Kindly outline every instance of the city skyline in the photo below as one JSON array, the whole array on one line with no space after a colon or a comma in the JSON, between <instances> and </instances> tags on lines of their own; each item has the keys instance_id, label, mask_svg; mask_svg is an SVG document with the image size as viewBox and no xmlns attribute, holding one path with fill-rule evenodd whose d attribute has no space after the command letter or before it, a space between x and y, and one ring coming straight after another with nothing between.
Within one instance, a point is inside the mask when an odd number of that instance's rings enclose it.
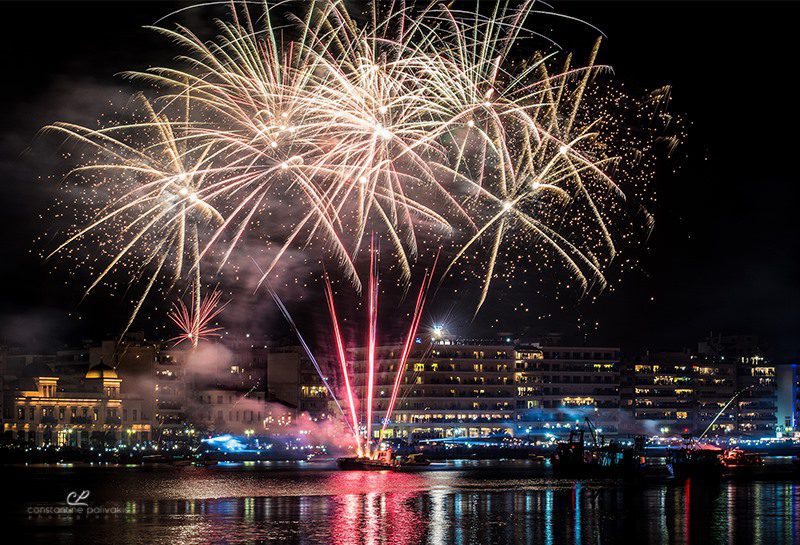
<instances>
[{"instance_id":1,"label":"city skyline","mask_svg":"<svg viewBox=\"0 0 800 545\"><path fill-rule=\"evenodd\" d=\"M718 437L758 437L792 432L800 415L800 385L796 366L777 366L762 356L754 336L700 338L692 351L626 355L617 347L564 345L556 337L533 342L439 338L418 338L400 378L401 396L396 405L390 394L401 359L402 345L382 345L376 348L374 419L369 433L379 440L450 440L506 437L542 441L563 437L587 418L606 436L621 438L637 434L667 437L685 433ZM347 417L351 405L363 426L367 391L368 347L351 347L353 398L343 397L344 381L334 362L321 362L324 375L320 376L302 346L257 346L245 339L227 346L209 344L189 352L161 343L132 338L119 345L114 340L49 354L0 353L0 376L5 384L4 433L46 443L57 439L41 435L45 424L57 425L58 434L75 432L90 407L97 402L75 400L74 391L92 391L94 379L100 379L110 401L107 426L104 409L94 411L94 419L106 433L135 434L137 441L176 441L188 432L212 436L275 433L275 421L285 420L284 427L304 418L321 429L337 421L340 407ZM59 435L58 444L81 443L80 438ZM53 407L53 399L65 397L65 403ZM340 402L328 394L328 387L339 396ZM16 408L9 404L16 394Z\"/></svg>"}]
</instances>

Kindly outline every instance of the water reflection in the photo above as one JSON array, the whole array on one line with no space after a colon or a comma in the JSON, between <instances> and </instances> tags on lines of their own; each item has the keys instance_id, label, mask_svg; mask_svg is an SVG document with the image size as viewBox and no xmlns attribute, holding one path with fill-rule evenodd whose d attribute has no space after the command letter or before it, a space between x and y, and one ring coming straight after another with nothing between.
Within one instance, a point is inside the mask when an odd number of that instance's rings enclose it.
<instances>
[{"instance_id":1,"label":"water reflection","mask_svg":"<svg viewBox=\"0 0 800 545\"><path fill-rule=\"evenodd\" d=\"M625 484L613 481L567 481L458 471L411 474L338 472L264 474L260 477L233 473L209 485L203 473L169 474L149 477L140 473L115 474L91 484L98 505L120 507L120 514L103 516L31 516L25 509L42 504L34 487L25 489L25 506L12 508L18 524L34 542L70 543L111 542L118 544L173 544L264 543L356 545L471 544L562 544L631 542L661 544L753 543L770 545L797 542L800 491L794 482L730 482L664 481L639 484ZM73 474L53 474L50 484L65 489L78 488L86 483ZM171 496L175 486L190 490L192 477L198 477L203 497L176 499ZM136 486L149 488L140 499L123 500L117 495ZM260 481L260 494L226 497L231 491L247 490ZM287 493L294 487L298 494Z\"/></svg>"}]
</instances>

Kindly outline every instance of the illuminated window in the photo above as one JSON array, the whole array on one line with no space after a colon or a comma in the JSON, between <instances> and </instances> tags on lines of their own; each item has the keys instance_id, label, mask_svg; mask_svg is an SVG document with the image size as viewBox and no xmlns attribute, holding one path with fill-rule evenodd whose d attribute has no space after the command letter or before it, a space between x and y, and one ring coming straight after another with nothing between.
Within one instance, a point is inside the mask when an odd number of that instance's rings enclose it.
<instances>
[{"instance_id":1,"label":"illuminated window","mask_svg":"<svg viewBox=\"0 0 800 545\"><path fill-rule=\"evenodd\" d=\"M562 399L562 405L575 406L587 406L595 404L595 400L590 397L566 397Z\"/></svg>"}]
</instances>

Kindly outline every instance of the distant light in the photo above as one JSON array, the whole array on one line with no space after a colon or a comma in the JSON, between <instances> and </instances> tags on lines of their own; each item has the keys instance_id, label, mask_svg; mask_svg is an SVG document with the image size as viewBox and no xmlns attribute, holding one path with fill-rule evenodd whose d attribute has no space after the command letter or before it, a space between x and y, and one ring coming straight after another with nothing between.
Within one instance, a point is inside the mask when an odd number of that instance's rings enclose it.
<instances>
[{"instance_id":1,"label":"distant light","mask_svg":"<svg viewBox=\"0 0 800 545\"><path fill-rule=\"evenodd\" d=\"M569 148L565 145L563 145L559 147L559 153L562 154L566 154Z\"/></svg>"},{"instance_id":2,"label":"distant light","mask_svg":"<svg viewBox=\"0 0 800 545\"><path fill-rule=\"evenodd\" d=\"M278 145L277 141L272 141L270 144L270 145L272 148L276 148Z\"/></svg>"},{"instance_id":3,"label":"distant light","mask_svg":"<svg viewBox=\"0 0 800 545\"><path fill-rule=\"evenodd\" d=\"M387 113L388 109L385 105L383 105L378 108L379 113L383 114Z\"/></svg>"},{"instance_id":4,"label":"distant light","mask_svg":"<svg viewBox=\"0 0 800 545\"><path fill-rule=\"evenodd\" d=\"M368 178L367 177L362 175L362 176L359 177L359 181L361 184L365 184L368 182Z\"/></svg>"},{"instance_id":5,"label":"distant light","mask_svg":"<svg viewBox=\"0 0 800 545\"><path fill-rule=\"evenodd\" d=\"M179 190L179 194L184 197L188 195L189 191L188 188L184 187Z\"/></svg>"},{"instance_id":6,"label":"distant light","mask_svg":"<svg viewBox=\"0 0 800 545\"><path fill-rule=\"evenodd\" d=\"M539 181L534 181L533 183L532 181L531 188L533 190L537 190L542 187L543 183L542 185Z\"/></svg>"},{"instance_id":7,"label":"distant light","mask_svg":"<svg viewBox=\"0 0 800 545\"><path fill-rule=\"evenodd\" d=\"M508 211L512 209L513 203L509 201L504 201L502 206L504 211Z\"/></svg>"},{"instance_id":8,"label":"distant light","mask_svg":"<svg viewBox=\"0 0 800 545\"><path fill-rule=\"evenodd\" d=\"M287 162L283 162L281 165L281 169L285 170L289 168L289 164Z\"/></svg>"},{"instance_id":9,"label":"distant light","mask_svg":"<svg viewBox=\"0 0 800 545\"><path fill-rule=\"evenodd\" d=\"M475 126L474 120L470 119L471 120L467 121L467 126L471 128Z\"/></svg>"}]
</instances>

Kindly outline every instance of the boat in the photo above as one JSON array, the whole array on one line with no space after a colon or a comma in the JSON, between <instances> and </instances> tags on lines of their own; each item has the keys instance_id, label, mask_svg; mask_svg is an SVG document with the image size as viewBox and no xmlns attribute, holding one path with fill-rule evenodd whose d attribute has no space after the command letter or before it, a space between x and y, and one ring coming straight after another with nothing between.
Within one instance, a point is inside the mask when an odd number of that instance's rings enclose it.
<instances>
[{"instance_id":1,"label":"boat","mask_svg":"<svg viewBox=\"0 0 800 545\"><path fill-rule=\"evenodd\" d=\"M731 449L725 450L719 458L723 469L726 475L737 477L743 476L752 477L765 471L765 463L761 454L757 453L747 452L740 448L736 447Z\"/></svg>"},{"instance_id":2,"label":"boat","mask_svg":"<svg viewBox=\"0 0 800 545\"><path fill-rule=\"evenodd\" d=\"M667 468L673 476L678 478L687 477L702 479L718 479L721 475L725 453L721 447L702 442L704 438L735 399L753 386L749 386L736 392L723 406L695 441L690 434L683 435L684 443L682 448L669 450ZM743 456L735 453L734 457L742 462ZM730 463L737 463L732 457Z\"/></svg>"},{"instance_id":3,"label":"boat","mask_svg":"<svg viewBox=\"0 0 800 545\"><path fill-rule=\"evenodd\" d=\"M396 468L397 464L393 462L385 462L380 460L363 457L342 457L337 459L337 466L342 470L392 470Z\"/></svg>"},{"instance_id":4,"label":"boat","mask_svg":"<svg viewBox=\"0 0 800 545\"><path fill-rule=\"evenodd\" d=\"M725 469L751 468L763 465L764 461L762 457L759 453L750 453L746 452L740 448L736 447L731 449L725 450L721 456L720 454L720 460Z\"/></svg>"},{"instance_id":5,"label":"boat","mask_svg":"<svg viewBox=\"0 0 800 545\"><path fill-rule=\"evenodd\" d=\"M361 456L347 457L342 457L337 459L337 466L343 470L392 470L399 467L399 462L392 457L392 451L390 450L379 451L374 458Z\"/></svg>"},{"instance_id":6,"label":"boat","mask_svg":"<svg viewBox=\"0 0 800 545\"><path fill-rule=\"evenodd\" d=\"M567 441L558 442L554 453L551 458L552 467L555 474L561 476L634 476L639 474L645 466L645 459L643 455L643 439L637 438L633 447L624 447L613 441L607 443L587 417L586 422L586 429L580 428L571 430ZM587 429L590 434L592 441L588 447L584 440Z\"/></svg>"},{"instance_id":7,"label":"boat","mask_svg":"<svg viewBox=\"0 0 800 545\"><path fill-rule=\"evenodd\" d=\"M710 479L719 478L722 467L721 456L723 452L721 448L705 443L686 443L682 448L669 450L667 467L671 475L678 478L697 478Z\"/></svg>"}]
</instances>

